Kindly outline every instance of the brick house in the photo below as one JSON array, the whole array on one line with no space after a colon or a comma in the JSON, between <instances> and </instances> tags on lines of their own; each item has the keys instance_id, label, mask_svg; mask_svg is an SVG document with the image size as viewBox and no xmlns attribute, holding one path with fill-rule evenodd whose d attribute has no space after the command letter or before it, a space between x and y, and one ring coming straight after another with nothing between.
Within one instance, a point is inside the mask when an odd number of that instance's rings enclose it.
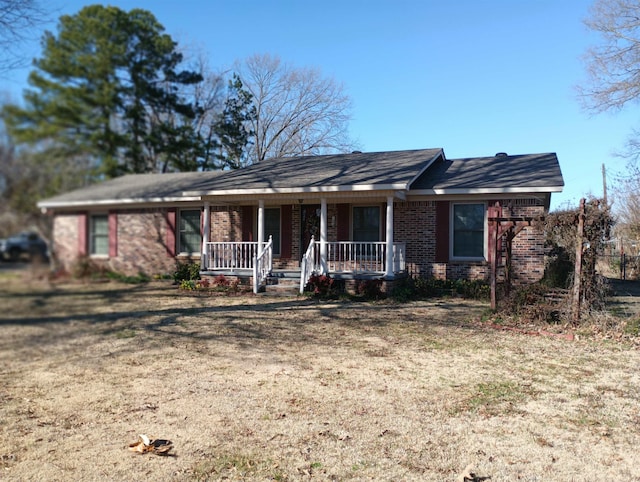
<instances>
[{"instance_id":1,"label":"brick house","mask_svg":"<svg viewBox=\"0 0 640 482\"><path fill-rule=\"evenodd\" d=\"M442 149L419 150L313 156L273 159L234 171L128 175L41 201L38 206L53 217L53 249L60 264L67 268L85 255L117 272L157 274L173 272L177 261L200 261L202 273L251 276L257 291L267 275L285 270L305 279L313 272L327 273L335 277L396 279L408 275L455 279L489 279L489 212L520 219L539 217L549 210L551 193L562 192L563 180L556 154L507 155L449 160ZM517 284L538 281L544 273L543 233L529 224L514 238L511 251L512 280Z\"/></svg>"}]
</instances>

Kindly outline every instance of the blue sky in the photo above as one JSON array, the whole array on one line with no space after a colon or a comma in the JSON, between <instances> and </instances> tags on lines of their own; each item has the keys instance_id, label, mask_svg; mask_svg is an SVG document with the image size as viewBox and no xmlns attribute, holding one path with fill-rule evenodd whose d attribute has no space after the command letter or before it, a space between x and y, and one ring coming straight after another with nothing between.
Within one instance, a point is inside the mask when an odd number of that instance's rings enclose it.
<instances>
[{"instance_id":1,"label":"blue sky","mask_svg":"<svg viewBox=\"0 0 640 482\"><path fill-rule=\"evenodd\" d=\"M614 172L623 170L626 162L615 155L638 122L633 109L591 116L581 109L575 88L584 78L583 53L598 40L582 23L593 0L421 0L225 1L113 0L107 3L124 9L143 8L152 12L181 46L198 48L207 54L212 68L230 68L235 61L257 53L271 53L294 65L315 68L343 83L354 104L350 133L364 151L398 150L443 147L447 158L490 156L500 151L512 154L557 152L566 184L564 193L552 195L552 209L577 203L581 196L602 194L602 164L606 164L611 187ZM54 16L75 13L92 2L73 0L52 0L44 3L56 9ZM16 99L25 86L29 69L15 71L3 84ZM24 47L29 56L39 56L38 41ZM55 21L45 27L55 32Z\"/></svg>"}]
</instances>

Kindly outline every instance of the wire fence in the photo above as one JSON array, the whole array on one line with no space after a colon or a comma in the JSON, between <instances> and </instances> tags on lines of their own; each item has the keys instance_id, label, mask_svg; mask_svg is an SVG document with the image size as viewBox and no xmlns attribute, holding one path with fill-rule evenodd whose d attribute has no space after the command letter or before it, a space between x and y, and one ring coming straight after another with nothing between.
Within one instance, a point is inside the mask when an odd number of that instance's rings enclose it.
<instances>
[{"instance_id":1,"label":"wire fence","mask_svg":"<svg viewBox=\"0 0 640 482\"><path fill-rule=\"evenodd\" d=\"M636 280L640 279L640 256L632 256L625 254L617 254L613 255L600 255L598 258L598 272L603 275L609 278L624 280Z\"/></svg>"}]
</instances>

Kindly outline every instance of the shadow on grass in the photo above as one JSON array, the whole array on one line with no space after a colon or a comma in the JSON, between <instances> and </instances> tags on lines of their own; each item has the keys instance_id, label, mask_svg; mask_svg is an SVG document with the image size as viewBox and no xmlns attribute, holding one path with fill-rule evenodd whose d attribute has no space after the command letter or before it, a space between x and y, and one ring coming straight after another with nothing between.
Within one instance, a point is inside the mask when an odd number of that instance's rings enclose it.
<instances>
[{"instance_id":1,"label":"shadow on grass","mask_svg":"<svg viewBox=\"0 0 640 482\"><path fill-rule=\"evenodd\" d=\"M16 293L0 290L0 302L11 299L20 312L0 312L0 327L16 326L25 328L10 341L13 347L0 343L6 349L36 347L40 349L87 335L87 343L94 337L136 338L136 351L155 344L183 340L186 344L216 342L232 343L240 349L257 348L276 350L283 344L308 344L336 346L347 331L350 337L384 335L384 331L400 327L400 332L422 330L436 325L475 330L479 329L471 323L464 323L473 315L470 303L456 299L427 302L429 309L409 310L403 305L342 301L325 301L306 298L272 298L249 295L242 297L220 298L185 294L172 285L137 285L127 286L108 283L88 286L61 286L39 291ZM431 310L438 316L426 316Z\"/></svg>"}]
</instances>

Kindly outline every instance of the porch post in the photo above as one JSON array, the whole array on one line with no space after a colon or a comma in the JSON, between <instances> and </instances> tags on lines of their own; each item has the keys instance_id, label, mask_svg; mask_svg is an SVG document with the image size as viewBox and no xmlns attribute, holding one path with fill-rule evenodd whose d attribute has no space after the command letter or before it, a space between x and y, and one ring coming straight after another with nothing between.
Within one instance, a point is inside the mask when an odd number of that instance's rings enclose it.
<instances>
[{"instance_id":1,"label":"porch post","mask_svg":"<svg viewBox=\"0 0 640 482\"><path fill-rule=\"evenodd\" d=\"M261 252L264 242L264 200L259 200L258 213L258 225L257 227L258 231L257 235L258 247L258 252Z\"/></svg>"},{"instance_id":2,"label":"porch post","mask_svg":"<svg viewBox=\"0 0 640 482\"><path fill-rule=\"evenodd\" d=\"M393 220L394 196L387 196L386 223L386 255L385 278L389 279L394 277L393 248L394 243L393 228Z\"/></svg>"},{"instance_id":3,"label":"porch post","mask_svg":"<svg viewBox=\"0 0 640 482\"><path fill-rule=\"evenodd\" d=\"M201 270L205 270L209 268L208 255L208 246L210 234L210 205L209 201L204 201L204 217L202 231L203 229L202 238L201 267L200 268Z\"/></svg>"},{"instance_id":4,"label":"porch post","mask_svg":"<svg viewBox=\"0 0 640 482\"><path fill-rule=\"evenodd\" d=\"M320 261L323 273L327 273L327 202L326 198L321 198L321 204L320 227Z\"/></svg>"}]
</instances>

